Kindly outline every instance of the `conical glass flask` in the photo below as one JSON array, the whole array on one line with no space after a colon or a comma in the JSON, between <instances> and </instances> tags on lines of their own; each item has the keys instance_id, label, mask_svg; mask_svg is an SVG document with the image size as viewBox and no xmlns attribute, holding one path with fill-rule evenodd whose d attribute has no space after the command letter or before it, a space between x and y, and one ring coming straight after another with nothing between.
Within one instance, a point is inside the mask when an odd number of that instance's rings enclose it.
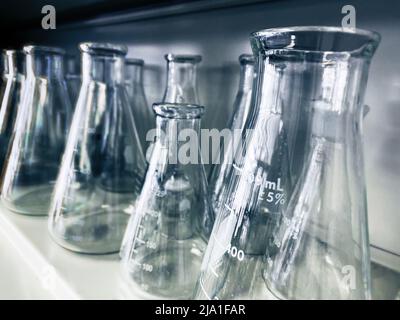
<instances>
[{"instance_id":1,"label":"conical glass flask","mask_svg":"<svg viewBox=\"0 0 400 320\"><path fill-rule=\"evenodd\" d=\"M149 142L146 141L146 136L149 130L155 128L155 118L150 106L147 103L143 85L143 71L144 61L140 59L126 59L125 64L125 82L129 98L132 106L138 133L144 153L147 149Z\"/></svg>"},{"instance_id":2,"label":"conical glass flask","mask_svg":"<svg viewBox=\"0 0 400 320\"><path fill-rule=\"evenodd\" d=\"M199 101L197 89L197 66L201 61L202 57L199 55L177 55L169 53L164 56L167 62L167 84L163 99L163 102L170 103L176 103L199 104Z\"/></svg>"},{"instance_id":3,"label":"conical glass flask","mask_svg":"<svg viewBox=\"0 0 400 320\"><path fill-rule=\"evenodd\" d=\"M136 209L136 214L132 215L126 232L121 250L122 263L133 284L146 295L155 298L169 298L186 299L192 297L194 286L200 270L200 264L206 245L205 225L209 223L212 217L212 211L207 192L207 185L204 168L200 156L199 144L200 118L204 110L201 106L181 104L155 104L153 107L156 114L157 132L158 133L145 181Z\"/></svg>"},{"instance_id":4,"label":"conical glass flask","mask_svg":"<svg viewBox=\"0 0 400 320\"><path fill-rule=\"evenodd\" d=\"M31 215L47 215L51 196L59 168L71 117L71 105L67 90L63 72L63 59L64 51L59 48L35 46L25 46L24 50L26 57L26 78L21 102L18 108L14 133L12 139L12 145L6 159L1 197L4 204L10 209L19 213Z\"/></svg>"},{"instance_id":5,"label":"conical glass flask","mask_svg":"<svg viewBox=\"0 0 400 320\"><path fill-rule=\"evenodd\" d=\"M261 31L251 35L252 50L257 58L257 79L255 83L254 112L245 129L252 129L246 142L244 155L234 165L236 173L231 176L228 190L223 199L204 258L196 292L196 298L223 299L286 299L361 299L369 297L369 257L365 191L360 130L362 103L365 90L370 60L379 42L379 36L371 32L330 27L296 27ZM291 165L293 158L302 163L300 174Z\"/></svg>"},{"instance_id":6,"label":"conical glass flask","mask_svg":"<svg viewBox=\"0 0 400 320\"><path fill-rule=\"evenodd\" d=\"M0 99L1 103L0 112L0 168L3 168L5 159L14 127L18 107L22 97L22 93L25 77L25 56L22 51L10 50L4 50L3 53L4 67L3 81L0 93Z\"/></svg>"},{"instance_id":7,"label":"conical glass flask","mask_svg":"<svg viewBox=\"0 0 400 320\"><path fill-rule=\"evenodd\" d=\"M50 210L49 231L57 243L71 250L86 253L111 253L119 250L124 231L136 199L141 189L146 165L136 130L131 107L129 103L124 81L124 57L127 50L125 46L99 43L83 43L79 46L82 53L82 83L68 139Z\"/></svg>"},{"instance_id":8,"label":"conical glass flask","mask_svg":"<svg viewBox=\"0 0 400 320\"><path fill-rule=\"evenodd\" d=\"M177 55L169 53L164 56L167 62L167 84L163 99L163 103L176 103L193 104L200 105L197 89L197 66L201 61L202 57L199 55ZM149 144L146 153L146 159L149 163L151 157L153 146L154 148L154 141Z\"/></svg>"},{"instance_id":9,"label":"conical glass flask","mask_svg":"<svg viewBox=\"0 0 400 320\"><path fill-rule=\"evenodd\" d=\"M81 85L80 69L80 65L78 60L76 56L74 55L69 54L65 56L65 77L67 85L69 95L72 102L73 106L75 106L78 96Z\"/></svg>"},{"instance_id":10,"label":"conical glass flask","mask_svg":"<svg viewBox=\"0 0 400 320\"><path fill-rule=\"evenodd\" d=\"M239 88L234 102L233 115L228 124L231 134L231 139L226 146L222 144L217 158L214 162L214 166L210 175L210 192L213 203L214 210L217 210L219 197L226 183L232 166L236 148L236 136L240 136L251 109L251 102L253 82L255 76L254 69L254 55L243 54L239 57L240 67L240 73Z\"/></svg>"}]
</instances>

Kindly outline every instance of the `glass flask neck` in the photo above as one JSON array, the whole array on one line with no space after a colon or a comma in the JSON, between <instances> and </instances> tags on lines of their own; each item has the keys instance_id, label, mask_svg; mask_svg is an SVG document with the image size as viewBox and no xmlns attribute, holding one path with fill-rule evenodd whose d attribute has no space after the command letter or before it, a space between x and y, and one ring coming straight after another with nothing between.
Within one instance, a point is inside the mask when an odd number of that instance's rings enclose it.
<instances>
[{"instance_id":1,"label":"glass flask neck","mask_svg":"<svg viewBox=\"0 0 400 320\"><path fill-rule=\"evenodd\" d=\"M152 106L156 114L156 126L158 142L163 150L169 150L165 155L169 159L168 163L181 165L190 163L197 164L201 163L199 147L200 139L200 121L204 111L204 107L196 105L181 104L175 103L177 104L156 104ZM180 156L184 150L185 153L183 162ZM188 151L190 154L190 159L188 163L187 153Z\"/></svg>"},{"instance_id":2,"label":"glass flask neck","mask_svg":"<svg viewBox=\"0 0 400 320\"><path fill-rule=\"evenodd\" d=\"M167 144L176 141L177 146L183 145L188 142L186 140L180 141L183 139L178 139L178 134L183 130L192 130L200 138L200 118L190 119L182 119L166 118L158 116L156 118L156 128L158 137L164 137L164 139L161 138L160 141L163 144Z\"/></svg>"},{"instance_id":3,"label":"glass flask neck","mask_svg":"<svg viewBox=\"0 0 400 320\"><path fill-rule=\"evenodd\" d=\"M12 50L6 50L3 52L4 68L4 74L12 75L21 74L25 74L25 56L23 52Z\"/></svg>"},{"instance_id":4,"label":"glass flask neck","mask_svg":"<svg viewBox=\"0 0 400 320\"><path fill-rule=\"evenodd\" d=\"M200 56L184 57L174 56L172 59L170 55L166 55L167 63L167 86L164 97L164 102L177 103L198 103L197 87L197 65L200 61Z\"/></svg>"},{"instance_id":5,"label":"glass flask neck","mask_svg":"<svg viewBox=\"0 0 400 320\"><path fill-rule=\"evenodd\" d=\"M378 34L369 31L330 27L295 27L284 29L271 29L253 33L251 37L251 42L254 54L259 61L257 73L261 75L259 90L262 92L259 102L270 109L280 112L282 111L282 101L285 93L283 87L287 90L291 87L295 91L303 87L302 92L307 91L307 96L297 97L303 100L309 100L308 106L312 109L316 108L339 113L347 112L354 113L358 116L358 110L361 106L360 99L364 93L370 61L379 43L380 38ZM266 103L262 103L264 98Z\"/></svg>"},{"instance_id":6,"label":"glass flask neck","mask_svg":"<svg viewBox=\"0 0 400 320\"><path fill-rule=\"evenodd\" d=\"M108 84L124 84L124 75L123 71L124 67L124 55L117 55L111 56L92 53L82 52L82 81L97 81L102 82Z\"/></svg>"},{"instance_id":7,"label":"glass flask neck","mask_svg":"<svg viewBox=\"0 0 400 320\"><path fill-rule=\"evenodd\" d=\"M137 85L142 85L143 81L143 61L141 64L140 62L134 63L126 61L125 70L125 78L126 82L131 83Z\"/></svg>"},{"instance_id":8,"label":"glass flask neck","mask_svg":"<svg viewBox=\"0 0 400 320\"><path fill-rule=\"evenodd\" d=\"M254 77L254 61L245 60L245 61L241 60L240 62L240 66L241 70L240 71L239 90L244 91L250 91L252 88Z\"/></svg>"},{"instance_id":9,"label":"glass flask neck","mask_svg":"<svg viewBox=\"0 0 400 320\"><path fill-rule=\"evenodd\" d=\"M32 50L26 51L26 60L27 76L42 77L49 79L56 78L63 78L64 67L63 54L62 52L54 51L53 52L51 48L47 50L45 49L40 49L34 50L35 48Z\"/></svg>"}]
</instances>

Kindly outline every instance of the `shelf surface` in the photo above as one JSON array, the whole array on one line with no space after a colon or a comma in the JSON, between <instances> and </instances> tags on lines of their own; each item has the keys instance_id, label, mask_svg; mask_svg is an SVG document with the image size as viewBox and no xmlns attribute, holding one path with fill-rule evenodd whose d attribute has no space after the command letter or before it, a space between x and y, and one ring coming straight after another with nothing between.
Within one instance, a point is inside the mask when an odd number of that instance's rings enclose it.
<instances>
[{"instance_id":1,"label":"shelf surface","mask_svg":"<svg viewBox=\"0 0 400 320\"><path fill-rule=\"evenodd\" d=\"M9 211L1 205L0 210L0 298L65 299L140 299L141 297L124 281L118 254L108 255L92 255L76 254L57 245L50 237L47 231L47 217L35 217L19 215ZM24 274L24 280L20 279L20 274Z\"/></svg>"},{"instance_id":2,"label":"shelf surface","mask_svg":"<svg viewBox=\"0 0 400 320\"><path fill-rule=\"evenodd\" d=\"M153 298L141 294L123 275L118 254L106 255L91 255L79 254L66 250L55 243L50 237L47 231L47 217L36 217L14 214L0 204L0 299L140 299ZM400 274L387 268L374 263L372 267L373 299L400 299Z\"/></svg>"}]
</instances>

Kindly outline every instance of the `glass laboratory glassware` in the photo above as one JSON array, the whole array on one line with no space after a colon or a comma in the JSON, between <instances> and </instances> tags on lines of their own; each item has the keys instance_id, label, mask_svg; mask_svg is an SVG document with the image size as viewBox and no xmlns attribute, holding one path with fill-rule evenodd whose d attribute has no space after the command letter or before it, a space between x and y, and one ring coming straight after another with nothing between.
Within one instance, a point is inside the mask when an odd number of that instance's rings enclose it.
<instances>
[{"instance_id":1,"label":"glass laboratory glassware","mask_svg":"<svg viewBox=\"0 0 400 320\"><path fill-rule=\"evenodd\" d=\"M197 66L201 61L202 57L199 55L178 55L169 53L164 56L167 62L167 83L165 92L163 98L163 103L183 103L200 105L197 89ZM146 159L149 163L151 156L152 150L154 146L154 141L150 143L146 153Z\"/></svg>"},{"instance_id":2,"label":"glass laboratory glassware","mask_svg":"<svg viewBox=\"0 0 400 320\"><path fill-rule=\"evenodd\" d=\"M63 59L64 51L60 48L37 46L25 46L24 50L26 57L26 78L21 102L18 108L16 121L10 149L7 156L3 173L3 181L1 198L3 202L10 210L27 215L47 215L51 196L59 168L71 117L71 105L65 82L63 70Z\"/></svg>"},{"instance_id":3,"label":"glass laboratory glassware","mask_svg":"<svg viewBox=\"0 0 400 320\"><path fill-rule=\"evenodd\" d=\"M196 292L196 298L243 299L364 299L370 297L369 251L366 200L362 158L361 125L363 102L370 61L379 42L379 35L368 31L330 27L295 27L260 31L252 34L251 43L257 62L257 78L255 90L255 112L245 126L254 129L247 140L244 155L235 165L236 174L231 177L228 190L219 211L204 258ZM303 159L300 174L292 175L289 167L290 183L282 178L282 159L275 161L286 147L290 158ZM290 143L279 138L285 129L290 142L300 135L302 143ZM264 219L272 221L268 228L262 228ZM301 113L291 118L286 115L297 112ZM266 243L262 249L259 243ZM278 219L270 219L275 214Z\"/></svg>"},{"instance_id":4,"label":"glass laboratory glassware","mask_svg":"<svg viewBox=\"0 0 400 320\"><path fill-rule=\"evenodd\" d=\"M74 55L69 54L65 56L65 77L67 85L69 95L72 102L73 106L75 106L78 96L81 84L80 69L80 65L78 60L76 56Z\"/></svg>"},{"instance_id":5,"label":"glass laboratory glassware","mask_svg":"<svg viewBox=\"0 0 400 320\"><path fill-rule=\"evenodd\" d=\"M169 53L164 56L167 62L167 84L163 99L163 102L170 103L178 103L199 104L199 101L197 89L197 66L201 61L202 57L199 55L177 55Z\"/></svg>"},{"instance_id":6,"label":"glass laboratory glassware","mask_svg":"<svg viewBox=\"0 0 400 320\"><path fill-rule=\"evenodd\" d=\"M3 53L4 68L3 81L0 93L0 99L1 103L0 112L0 168L3 168L5 159L14 128L15 121L18 107L21 100L23 87L25 78L25 56L22 51L12 50L4 50Z\"/></svg>"},{"instance_id":7,"label":"glass laboratory glassware","mask_svg":"<svg viewBox=\"0 0 400 320\"><path fill-rule=\"evenodd\" d=\"M144 61L140 59L134 59L130 58L125 60L125 83L135 119L136 126L143 151L146 152L149 142L146 140L146 136L149 130L155 128L155 118L150 106L148 105L143 86L143 73Z\"/></svg>"},{"instance_id":8,"label":"glass laboratory glassware","mask_svg":"<svg viewBox=\"0 0 400 320\"><path fill-rule=\"evenodd\" d=\"M62 246L73 251L98 254L118 252L125 228L142 186L146 165L135 127L135 123L124 82L124 58L128 49L124 46L101 43L83 43L79 45L82 53L82 83L68 139L49 214L49 230L54 240Z\"/></svg>"},{"instance_id":9,"label":"glass laboratory glassware","mask_svg":"<svg viewBox=\"0 0 400 320\"><path fill-rule=\"evenodd\" d=\"M233 158L235 154L236 146L236 141L235 137L240 135L251 109L251 102L253 82L255 76L254 69L254 55L243 54L239 56L240 70L239 88L234 102L233 115L228 124L231 134L231 140L228 142L226 147L222 144L217 158L210 175L209 184L210 193L214 210L217 210L219 196L224 188L231 167L233 163Z\"/></svg>"},{"instance_id":10,"label":"glass laboratory glassware","mask_svg":"<svg viewBox=\"0 0 400 320\"><path fill-rule=\"evenodd\" d=\"M199 147L200 119L204 110L202 106L183 104L155 104L153 107L156 114L157 137L142 191L137 203L136 214L132 215L124 239L124 244L121 249L122 262L125 272L136 287L148 296L159 298L167 298L186 299L192 297L194 288L200 269L200 264L206 245L207 237L204 233L205 225L209 224L213 213L207 193L207 184L204 168L201 160ZM188 142L177 139L181 134L187 132Z\"/></svg>"}]
</instances>

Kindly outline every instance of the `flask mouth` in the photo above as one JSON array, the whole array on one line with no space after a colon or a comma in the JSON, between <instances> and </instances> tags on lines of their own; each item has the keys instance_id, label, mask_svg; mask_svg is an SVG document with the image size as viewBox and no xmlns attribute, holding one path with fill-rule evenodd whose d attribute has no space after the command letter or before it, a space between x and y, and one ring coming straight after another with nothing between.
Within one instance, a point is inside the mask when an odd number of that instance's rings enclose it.
<instances>
[{"instance_id":1,"label":"flask mouth","mask_svg":"<svg viewBox=\"0 0 400 320\"><path fill-rule=\"evenodd\" d=\"M185 54L181 55L169 53L164 56L167 61L183 63L198 63L202 61L202 56L200 55L187 55Z\"/></svg>"},{"instance_id":2,"label":"flask mouth","mask_svg":"<svg viewBox=\"0 0 400 320\"><path fill-rule=\"evenodd\" d=\"M372 57L380 41L380 35L376 32L361 29L326 26L295 26L295 27L267 29L255 32L250 35L251 44L254 52L264 51L267 54L276 54L281 55L297 53L315 57L325 58L329 55L337 58L353 56L368 57Z\"/></svg>"},{"instance_id":3,"label":"flask mouth","mask_svg":"<svg viewBox=\"0 0 400 320\"><path fill-rule=\"evenodd\" d=\"M166 118L175 119L193 119L200 118L204 113L205 108L203 106L192 104L170 103L153 103L153 109L156 115Z\"/></svg>"},{"instance_id":4,"label":"flask mouth","mask_svg":"<svg viewBox=\"0 0 400 320\"><path fill-rule=\"evenodd\" d=\"M253 55L251 54L241 54L239 57L239 62L242 64L253 64L255 63L255 59Z\"/></svg>"},{"instance_id":5,"label":"flask mouth","mask_svg":"<svg viewBox=\"0 0 400 320\"><path fill-rule=\"evenodd\" d=\"M143 66L144 64L144 60L135 58L126 58L125 60L125 64L130 65L136 65Z\"/></svg>"},{"instance_id":6,"label":"flask mouth","mask_svg":"<svg viewBox=\"0 0 400 320\"><path fill-rule=\"evenodd\" d=\"M65 50L61 49L63 48L56 47L44 46L28 45L23 47L23 51L27 54L44 53L59 55L65 55Z\"/></svg>"},{"instance_id":7,"label":"flask mouth","mask_svg":"<svg viewBox=\"0 0 400 320\"><path fill-rule=\"evenodd\" d=\"M18 73L24 74L25 72L25 56L24 51L20 50L10 49L3 49L4 68L8 73L12 73L15 71Z\"/></svg>"},{"instance_id":8,"label":"flask mouth","mask_svg":"<svg viewBox=\"0 0 400 320\"><path fill-rule=\"evenodd\" d=\"M13 56L17 59L22 59L22 61L25 57L24 51L20 50L10 49L4 49L3 51L3 55L8 56Z\"/></svg>"},{"instance_id":9,"label":"flask mouth","mask_svg":"<svg viewBox=\"0 0 400 320\"><path fill-rule=\"evenodd\" d=\"M79 45L80 50L83 52L91 54L95 54L107 56L112 56L119 55L124 56L126 55L128 50L126 46L124 45L119 45L108 43L85 42L84 42Z\"/></svg>"}]
</instances>

